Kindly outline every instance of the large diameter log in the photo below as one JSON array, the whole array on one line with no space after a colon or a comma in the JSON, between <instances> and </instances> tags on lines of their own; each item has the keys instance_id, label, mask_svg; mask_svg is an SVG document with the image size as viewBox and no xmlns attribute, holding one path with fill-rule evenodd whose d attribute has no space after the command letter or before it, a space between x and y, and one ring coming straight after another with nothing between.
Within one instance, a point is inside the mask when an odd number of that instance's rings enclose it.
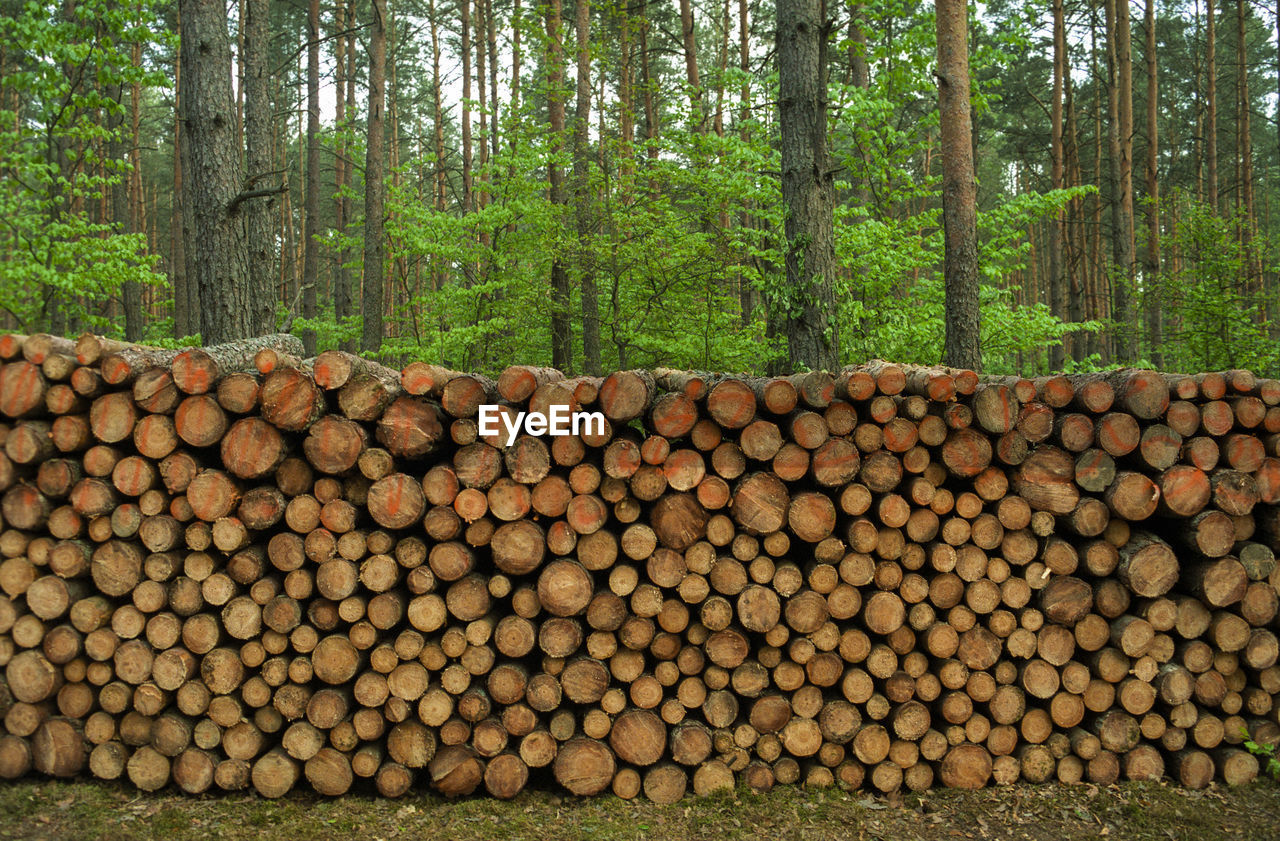
<instances>
[{"instance_id":1,"label":"large diameter log","mask_svg":"<svg viewBox=\"0 0 1280 841\"><path fill-rule=\"evenodd\" d=\"M602 792L612 783L616 768L614 756L609 747L597 740L578 737L565 742L558 751L553 766L553 773L557 782L576 795L589 796Z\"/></svg>"},{"instance_id":2,"label":"large diameter log","mask_svg":"<svg viewBox=\"0 0 1280 841\"><path fill-rule=\"evenodd\" d=\"M1177 517L1191 517L1202 511L1211 499L1211 488L1208 476L1201 470L1191 465L1175 465L1163 471L1157 479L1159 486L1159 501L1161 509Z\"/></svg>"},{"instance_id":3,"label":"large diameter log","mask_svg":"<svg viewBox=\"0 0 1280 841\"><path fill-rule=\"evenodd\" d=\"M1086 582L1078 578L1070 576L1054 576L1041 591L1041 605L1046 617L1056 623L1070 626L1082 619L1092 611L1094 602L1093 588Z\"/></svg>"},{"instance_id":4,"label":"large diameter log","mask_svg":"<svg viewBox=\"0 0 1280 841\"><path fill-rule=\"evenodd\" d=\"M483 781L484 771L484 764L470 748L460 745L450 745L441 749L428 765L428 770L433 786L442 794L450 798L468 795Z\"/></svg>"},{"instance_id":5,"label":"large diameter log","mask_svg":"<svg viewBox=\"0 0 1280 841\"><path fill-rule=\"evenodd\" d=\"M386 528L403 529L420 521L425 510L426 500L421 481L402 473L394 473L380 479L369 488L366 502L370 514L376 522Z\"/></svg>"},{"instance_id":6,"label":"large diameter log","mask_svg":"<svg viewBox=\"0 0 1280 841\"><path fill-rule=\"evenodd\" d=\"M283 750L276 747L253 763L251 777L253 787L260 795L269 799L274 799L284 796L295 786L300 776L299 764Z\"/></svg>"},{"instance_id":7,"label":"large diameter log","mask_svg":"<svg viewBox=\"0 0 1280 841\"><path fill-rule=\"evenodd\" d=\"M1170 400L1169 385L1162 375L1153 371L1129 369L1122 369L1106 374L1104 378L1115 390L1115 405L1141 419L1148 420L1160 417L1168 407Z\"/></svg>"},{"instance_id":8,"label":"large diameter log","mask_svg":"<svg viewBox=\"0 0 1280 841\"><path fill-rule=\"evenodd\" d=\"M1193 565L1186 570L1184 584L1211 607L1220 608L1238 603L1243 599L1249 584L1249 577L1240 561L1232 557L1225 557L1212 561Z\"/></svg>"},{"instance_id":9,"label":"large diameter log","mask_svg":"<svg viewBox=\"0 0 1280 841\"><path fill-rule=\"evenodd\" d=\"M1153 533L1142 531L1134 531L1127 542L1119 548L1120 560L1117 570L1117 577L1139 596L1154 598L1166 594L1179 579L1179 562L1171 547Z\"/></svg>"},{"instance_id":10,"label":"large diameter log","mask_svg":"<svg viewBox=\"0 0 1280 841\"><path fill-rule=\"evenodd\" d=\"M960 478L970 478L979 474L990 465L993 452L990 438L975 429L967 428L950 431L942 446L942 460L949 473Z\"/></svg>"},{"instance_id":11,"label":"large diameter log","mask_svg":"<svg viewBox=\"0 0 1280 841\"><path fill-rule=\"evenodd\" d=\"M261 401L263 418L280 429L294 432L304 430L320 416L324 408L323 393L308 373L291 368L279 368L268 375L262 384Z\"/></svg>"},{"instance_id":12,"label":"large diameter log","mask_svg":"<svg viewBox=\"0 0 1280 841\"><path fill-rule=\"evenodd\" d=\"M642 416L647 410L654 397L656 388L653 375L646 371L625 371L613 373L606 377L600 387L597 400L606 418L615 423L622 423Z\"/></svg>"},{"instance_id":13,"label":"large diameter log","mask_svg":"<svg viewBox=\"0 0 1280 841\"><path fill-rule=\"evenodd\" d=\"M733 378L726 378L711 388L706 397L707 410L713 420L725 429L743 429L755 418L757 407L755 393L749 384L742 380Z\"/></svg>"},{"instance_id":14,"label":"large diameter log","mask_svg":"<svg viewBox=\"0 0 1280 841\"><path fill-rule=\"evenodd\" d=\"M735 489L730 505L730 512L735 522L749 534L758 535L768 534L780 530L785 523L790 501L790 497L786 486L774 473L753 473L741 480Z\"/></svg>"},{"instance_id":15,"label":"large diameter log","mask_svg":"<svg viewBox=\"0 0 1280 841\"><path fill-rule=\"evenodd\" d=\"M1147 519L1155 513L1160 497L1160 488L1155 482L1141 473L1123 471L1118 473L1104 494L1104 499L1113 513L1122 518L1131 521L1139 521Z\"/></svg>"},{"instance_id":16,"label":"large diameter log","mask_svg":"<svg viewBox=\"0 0 1280 841\"><path fill-rule=\"evenodd\" d=\"M64 718L52 718L42 723L33 736L31 742L32 766L41 773L57 777L73 777L84 768L88 757L82 732L77 723Z\"/></svg>"},{"instance_id":17,"label":"large diameter log","mask_svg":"<svg viewBox=\"0 0 1280 841\"><path fill-rule=\"evenodd\" d=\"M991 778L992 768L992 756L983 746L967 743L958 745L947 752L939 767L939 778L944 785L950 788L971 789L975 790L984 787Z\"/></svg>"},{"instance_id":18,"label":"large diameter log","mask_svg":"<svg viewBox=\"0 0 1280 841\"><path fill-rule=\"evenodd\" d=\"M656 763L665 753L667 742L667 726L654 712L642 709L631 709L621 714L615 721L609 736L610 745L619 758L633 765L646 766Z\"/></svg>"},{"instance_id":19,"label":"large diameter log","mask_svg":"<svg viewBox=\"0 0 1280 841\"><path fill-rule=\"evenodd\" d=\"M439 411L434 405L420 398L400 397L391 403L378 420L376 438L393 455L406 458L416 458L432 452L438 445L444 433Z\"/></svg>"},{"instance_id":20,"label":"large diameter log","mask_svg":"<svg viewBox=\"0 0 1280 841\"><path fill-rule=\"evenodd\" d=\"M1058 515L1070 514L1076 507L1080 498L1079 490L1075 482L1076 470L1076 460L1067 452L1051 446L1040 446L1015 471L1012 484L1015 491L1035 509L1046 511Z\"/></svg>"},{"instance_id":21,"label":"large diameter log","mask_svg":"<svg viewBox=\"0 0 1280 841\"><path fill-rule=\"evenodd\" d=\"M683 551L705 536L707 523L711 514L698 502L696 497L687 493L668 493L658 500L651 511L650 518L652 527L662 545L678 551Z\"/></svg>"},{"instance_id":22,"label":"large diameter log","mask_svg":"<svg viewBox=\"0 0 1280 841\"><path fill-rule=\"evenodd\" d=\"M27 361L9 362L0 368L0 413L10 418L19 418L43 408L47 383L39 367Z\"/></svg>"},{"instance_id":23,"label":"large diameter log","mask_svg":"<svg viewBox=\"0 0 1280 841\"><path fill-rule=\"evenodd\" d=\"M258 479L272 473L284 460L288 454L282 437L276 427L259 418L244 418L235 422L221 439L220 449L223 463L231 474L242 479Z\"/></svg>"}]
</instances>

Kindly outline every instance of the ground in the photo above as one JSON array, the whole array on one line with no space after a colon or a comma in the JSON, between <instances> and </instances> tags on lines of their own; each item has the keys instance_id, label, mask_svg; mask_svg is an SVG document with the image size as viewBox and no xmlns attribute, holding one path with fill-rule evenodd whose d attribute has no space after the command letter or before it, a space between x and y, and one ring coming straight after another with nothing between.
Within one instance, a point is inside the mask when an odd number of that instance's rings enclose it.
<instances>
[{"instance_id":1,"label":"ground","mask_svg":"<svg viewBox=\"0 0 1280 841\"><path fill-rule=\"evenodd\" d=\"M1021 786L972 792L940 791L889 799L835 790L811 791L782 787L762 796L741 791L664 806L606 796L586 800L528 791L507 804L480 797L452 803L427 793L392 801L359 794L328 800L300 793L274 802L246 795L181 796L171 793L144 795L123 784L40 782L0 784L0 839L55 841L243 841L250 839L324 839L462 841L675 839L681 841L709 839L914 841L955 838L1060 841L1111 839L1127 841L1238 839L1280 840L1280 787L1271 782L1194 792L1163 784Z\"/></svg>"}]
</instances>

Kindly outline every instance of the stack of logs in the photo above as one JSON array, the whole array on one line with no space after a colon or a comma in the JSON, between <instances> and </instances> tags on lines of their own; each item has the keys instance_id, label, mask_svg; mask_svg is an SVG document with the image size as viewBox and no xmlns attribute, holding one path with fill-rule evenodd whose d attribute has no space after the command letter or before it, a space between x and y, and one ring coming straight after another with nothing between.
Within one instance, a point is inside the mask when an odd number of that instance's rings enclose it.
<instances>
[{"instance_id":1,"label":"stack of logs","mask_svg":"<svg viewBox=\"0 0 1280 841\"><path fill-rule=\"evenodd\" d=\"M509 799L529 783L666 802L743 782L757 789L793 783L891 790L1169 777L1188 788L1253 779L1259 766L1242 742L1280 740L1277 622L1280 533L1280 383L1242 371L1186 376L1135 370L1030 380L884 363L770 379L657 370L568 379L555 370L512 366L496 380L413 362L400 373L339 351L303 361L297 340L283 335L208 349L169 350L39 335L0 337L2 527L0 531L0 775L127 777L139 789L246 789L276 798L304 782L327 796L366 786L392 797L424 784L452 797L480 789ZM567 436L481 434L479 406L500 403L503 412L599 411L608 422Z\"/></svg>"}]
</instances>

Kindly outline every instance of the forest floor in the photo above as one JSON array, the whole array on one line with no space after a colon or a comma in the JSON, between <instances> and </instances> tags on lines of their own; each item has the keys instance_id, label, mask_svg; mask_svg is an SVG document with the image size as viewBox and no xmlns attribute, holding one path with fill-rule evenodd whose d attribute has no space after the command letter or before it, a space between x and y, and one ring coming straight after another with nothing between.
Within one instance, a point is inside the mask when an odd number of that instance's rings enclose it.
<instances>
[{"instance_id":1,"label":"forest floor","mask_svg":"<svg viewBox=\"0 0 1280 841\"><path fill-rule=\"evenodd\" d=\"M48 841L230 841L265 839L308 841L324 839L459 841L537 841L642 839L800 841L835 839L890 841L931 841L955 838L1064 841L1108 839L1144 841L1232 839L1280 840L1280 786L1267 781L1240 787L1189 791L1162 784L1016 786L975 792L939 791L888 799L834 790L808 792L786 786L760 796L744 790L662 806L608 796L584 799L527 791L508 803L480 797L450 803L428 792L393 801L360 794L332 800L299 793L274 801L243 795L182 796L172 793L147 795L121 784L42 781L0 784L0 838Z\"/></svg>"}]
</instances>

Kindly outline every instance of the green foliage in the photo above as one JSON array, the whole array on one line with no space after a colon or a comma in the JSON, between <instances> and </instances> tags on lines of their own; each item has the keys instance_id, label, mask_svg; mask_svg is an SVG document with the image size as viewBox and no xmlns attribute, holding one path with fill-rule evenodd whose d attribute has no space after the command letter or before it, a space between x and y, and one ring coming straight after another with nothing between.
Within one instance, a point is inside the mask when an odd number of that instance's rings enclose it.
<instances>
[{"instance_id":1,"label":"green foliage","mask_svg":"<svg viewBox=\"0 0 1280 841\"><path fill-rule=\"evenodd\" d=\"M1274 742L1260 743L1252 738L1247 729L1242 727L1241 733L1243 740L1242 744L1249 753L1259 758L1262 765L1262 771L1276 781L1280 781L1280 757L1277 757L1277 746Z\"/></svg>"},{"instance_id":2,"label":"green foliage","mask_svg":"<svg viewBox=\"0 0 1280 841\"><path fill-rule=\"evenodd\" d=\"M511 363L550 364L550 276L553 259L570 267L575 356L581 347L583 279L595 279L603 364L606 369L655 366L761 372L785 353L785 341L765 321L799 305L799 292L786 285L777 128L771 108L755 108L722 136L695 127L684 89L654 91L664 114L657 156L649 156L644 141L628 144L611 129L592 141L587 188L587 230L580 232L573 202L561 208L550 203L545 182L553 154L566 173L572 171L572 145L566 136L557 153L542 111L548 93L545 63L527 75L521 112L502 111L500 148L473 173L474 209L436 207L434 173L417 160L389 179L386 272L394 299L393 324L380 355L389 361L421 359L457 368L493 371ZM838 168L836 313L845 361L878 356L928 364L940 360L944 333L943 249L936 147L938 128L933 9L909 0L892 0L868 8L869 28L892 29L892 39L872 41L868 58L876 68L870 89L830 80L833 159ZM1013 278L1028 268L1028 230L1088 189L1006 196L996 189L981 215L983 344L990 369L1004 371L1047 365L1046 349L1071 331L1098 329L1098 324L1064 325L1041 303L1024 304ZM291 330L315 329L321 349L357 334L357 323L337 324L330 308L312 320L294 319ZM984 38L975 64L997 68L1026 38L1025 29ZM330 254L348 253L350 272L361 273L359 218L323 239ZM729 91L747 82L750 102L771 102L776 98L777 74L726 72ZM999 85L992 74L974 87L975 107L980 113L997 107ZM522 33L536 57L546 35L526 18ZM359 158L359 136L348 134L348 155ZM459 196L462 185L451 168L448 193Z\"/></svg>"},{"instance_id":3,"label":"green foliage","mask_svg":"<svg viewBox=\"0 0 1280 841\"><path fill-rule=\"evenodd\" d=\"M122 92L134 84L148 86L162 83L161 74L131 65L131 42L153 40L153 8L147 3L130 8L102 0L89 0L62 7L28 1L13 16L0 19L0 41L13 68L0 79L0 102L9 102L12 93L20 104L18 112L0 110L0 171L7 173L0 185L0 303L23 329L65 329L74 324L107 333L118 333L118 325L101 306L127 282L158 283L164 279L152 272L158 258L148 254L144 235L123 233L118 225L100 220L94 209L109 188L120 189L129 164L103 150L118 149L123 154Z\"/></svg>"},{"instance_id":4,"label":"green foliage","mask_svg":"<svg viewBox=\"0 0 1280 841\"><path fill-rule=\"evenodd\" d=\"M1162 347L1168 369L1202 371L1245 368L1273 377L1280 369L1280 346L1272 335L1276 327L1265 319L1266 294L1261 283L1252 289L1244 280L1249 257L1239 238L1240 225L1248 223L1240 216L1221 216L1186 196L1176 195L1171 198L1180 208L1170 243L1182 257L1176 268L1166 273L1157 291L1166 318L1165 341ZM1254 239L1253 248L1264 253L1274 253L1274 244Z\"/></svg>"}]
</instances>

